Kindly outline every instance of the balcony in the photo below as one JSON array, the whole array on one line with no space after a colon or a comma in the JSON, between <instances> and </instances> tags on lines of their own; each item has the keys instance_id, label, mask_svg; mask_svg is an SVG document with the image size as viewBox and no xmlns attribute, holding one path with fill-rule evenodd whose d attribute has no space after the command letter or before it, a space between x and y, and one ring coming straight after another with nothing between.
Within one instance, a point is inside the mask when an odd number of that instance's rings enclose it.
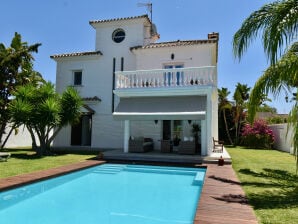
<instances>
[{"instance_id":1,"label":"balcony","mask_svg":"<svg viewBox=\"0 0 298 224\"><path fill-rule=\"evenodd\" d=\"M216 66L206 66L202 67L181 68L167 69L144 70L128 71L122 71L116 72L116 90L133 89L139 89L168 88L174 88L203 87L209 86L216 87L217 85L217 77Z\"/></svg>"}]
</instances>

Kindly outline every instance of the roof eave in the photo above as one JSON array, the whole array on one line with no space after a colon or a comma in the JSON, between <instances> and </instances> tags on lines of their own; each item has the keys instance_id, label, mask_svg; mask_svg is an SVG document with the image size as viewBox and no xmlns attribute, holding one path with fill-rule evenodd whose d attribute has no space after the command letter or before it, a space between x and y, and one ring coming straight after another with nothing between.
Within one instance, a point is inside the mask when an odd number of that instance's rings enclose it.
<instances>
[{"instance_id":1,"label":"roof eave","mask_svg":"<svg viewBox=\"0 0 298 224\"><path fill-rule=\"evenodd\" d=\"M93 20L89 21L89 24L94 28L96 28L96 24L111 23L111 22L126 21L130 20L143 19L143 18L146 19L151 25L151 22L147 14L144 15L131 17L116 18L114 19L97 20Z\"/></svg>"},{"instance_id":2,"label":"roof eave","mask_svg":"<svg viewBox=\"0 0 298 224\"><path fill-rule=\"evenodd\" d=\"M51 55L50 58L54 60L58 60L63 58L80 57L86 57L86 56L90 57L94 56L96 57L101 56L103 55L101 51L93 51L95 52L91 51L93 52L81 52L67 53L63 54Z\"/></svg>"},{"instance_id":3,"label":"roof eave","mask_svg":"<svg viewBox=\"0 0 298 224\"><path fill-rule=\"evenodd\" d=\"M191 46L195 45L210 44L217 44L218 42L219 41L215 39L213 40L197 40L179 41L165 42L155 43L147 45L142 46L142 45L135 46L130 48L131 51L138 50L142 50L159 48L174 47ZM186 43L189 42L191 43Z\"/></svg>"}]
</instances>

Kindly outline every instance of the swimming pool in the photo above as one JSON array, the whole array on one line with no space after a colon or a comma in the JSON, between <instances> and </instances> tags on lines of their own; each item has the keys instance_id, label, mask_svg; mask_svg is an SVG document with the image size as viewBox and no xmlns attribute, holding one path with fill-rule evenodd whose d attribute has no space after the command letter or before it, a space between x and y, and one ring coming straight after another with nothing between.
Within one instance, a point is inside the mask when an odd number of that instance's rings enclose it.
<instances>
[{"instance_id":1,"label":"swimming pool","mask_svg":"<svg viewBox=\"0 0 298 224\"><path fill-rule=\"evenodd\" d=\"M193 223L193 221L205 176L205 169L133 165L111 164L102 165L55 178L0 193L0 217L1 223L17 224L22 223L38 224L57 223L66 223L91 224L95 223L112 224L135 224L140 223L144 224L179 223Z\"/></svg>"}]
</instances>

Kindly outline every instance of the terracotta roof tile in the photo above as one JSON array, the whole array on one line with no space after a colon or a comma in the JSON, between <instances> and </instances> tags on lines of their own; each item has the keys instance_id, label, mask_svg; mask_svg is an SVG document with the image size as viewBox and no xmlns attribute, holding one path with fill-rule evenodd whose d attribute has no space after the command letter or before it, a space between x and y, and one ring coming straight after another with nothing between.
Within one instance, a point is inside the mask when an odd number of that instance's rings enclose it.
<instances>
[{"instance_id":1,"label":"terracotta roof tile","mask_svg":"<svg viewBox=\"0 0 298 224\"><path fill-rule=\"evenodd\" d=\"M101 102L101 99L96 96L92 97L85 97L81 99L84 101L97 101Z\"/></svg>"},{"instance_id":2,"label":"terracotta roof tile","mask_svg":"<svg viewBox=\"0 0 298 224\"><path fill-rule=\"evenodd\" d=\"M102 23L111 22L117 21L130 20L142 18L146 18L148 21L149 22L151 23L149 18L147 14L139 16L127 17L119 18L109 19L99 20L95 20L89 21L89 23L90 25L98 23Z\"/></svg>"},{"instance_id":3,"label":"terracotta roof tile","mask_svg":"<svg viewBox=\"0 0 298 224\"><path fill-rule=\"evenodd\" d=\"M152 43L148 45L142 46L137 46L129 48L132 50L143 49L161 48L164 47L186 46L191 45L204 44L217 43L217 40L215 39L211 39L209 40L190 40L180 41L180 40L168 42Z\"/></svg>"},{"instance_id":4,"label":"terracotta roof tile","mask_svg":"<svg viewBox=\"0 0 298 224\"><path fill-rule=\"evenodd\" d=\"M77 52L71 53L59 54L50 56L50 58L54 59L57 58L69 57L80 56L84 56L97 55L101 55L103 54L99 51L91 51L89 52Z\"/></svg>"}]
</instances>

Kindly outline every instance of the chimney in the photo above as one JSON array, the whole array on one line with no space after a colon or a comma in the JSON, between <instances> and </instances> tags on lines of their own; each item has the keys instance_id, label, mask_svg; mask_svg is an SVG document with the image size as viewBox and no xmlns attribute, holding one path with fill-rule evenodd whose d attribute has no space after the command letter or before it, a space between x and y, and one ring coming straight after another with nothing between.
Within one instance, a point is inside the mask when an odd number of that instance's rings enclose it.
<instances>
[{"instance_id":1,"label":"chimney","mask_svg":"<svg viewBox=\"0 0 298 224\"><path fill-rule=\"evenodd\" d=\"M217 32L211 32L213 33L209 33L208 36L208 40L219 40L219 33Z\"/></svg>"}]
</instances>

